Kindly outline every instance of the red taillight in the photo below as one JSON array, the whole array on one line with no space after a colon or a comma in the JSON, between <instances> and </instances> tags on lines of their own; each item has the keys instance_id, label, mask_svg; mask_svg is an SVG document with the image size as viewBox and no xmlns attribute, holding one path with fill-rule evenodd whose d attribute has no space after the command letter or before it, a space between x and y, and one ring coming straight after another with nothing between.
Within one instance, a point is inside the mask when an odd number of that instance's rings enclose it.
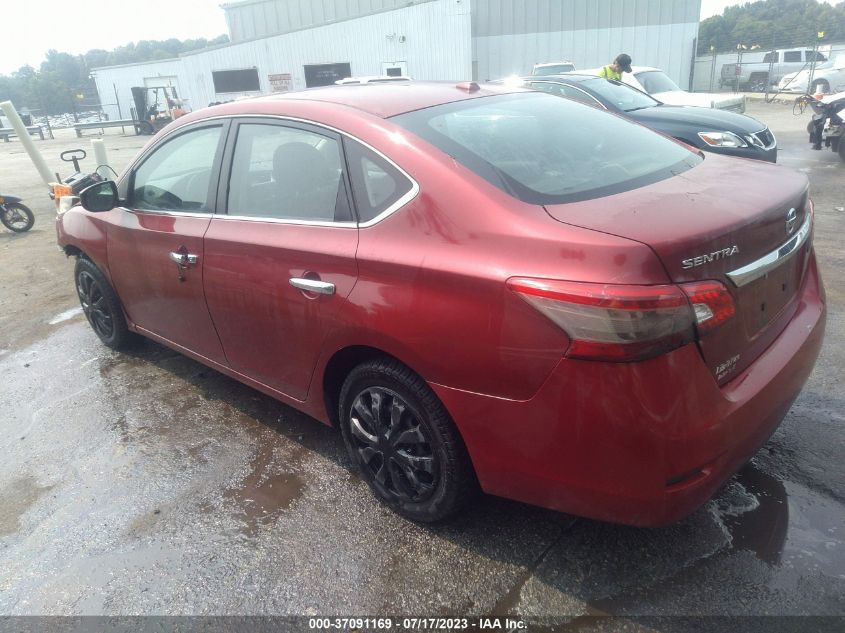
<instances>
[{"instance_id":1,"label":"red taillight","mask_svg":"<svg viewBox=\"0 0 845 633\"><path fill-rule=\"evenodd\" d=\"M630 361L648 359L694 341L697 328L699 335L705 335L735 315L733 301L725 286L715 281L696 282L680 285L614 285L527 278L508 279L508 286L567 333L571 341L566 357L610 361Z\"/></svg>"},{"instance_id":2,"label":"red taillight","mask_svg":"<svg viewBox=\"0 0 845 633\"><path fill-rule=\"evenodd\" d=\"M599 284L540 279L513 278L508 281L508 286L567 333L571 340L566 356L593 360L624 361L642 360L664 353L694 340L693 315L686 295L675 285L658 285L652 286Z\"/></svg>"},{"instance_id":3,"label":"red taillight","mask_svg":"<svg viewBox=\"0 0 845 633\"><path fill-rule=\"evenodd\" d=\"M700 335L705 335L716 328L735 315L734 301L724 285L716 281L704 281L683 284L679 287L686 293L695 314L696 326Z\"/></svg>"}]
</instances>

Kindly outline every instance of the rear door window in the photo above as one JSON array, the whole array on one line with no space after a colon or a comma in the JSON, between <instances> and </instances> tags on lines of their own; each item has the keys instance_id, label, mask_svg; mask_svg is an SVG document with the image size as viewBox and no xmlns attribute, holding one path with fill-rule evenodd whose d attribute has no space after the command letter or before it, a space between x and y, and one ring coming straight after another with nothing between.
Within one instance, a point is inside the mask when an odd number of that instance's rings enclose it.
<instances>
[{"instance_id":1,"label":"rear door window","mask_svg":"<svg viewBox=\"0 0 845 633\"><path fill-rule=\"evenodd\" d=\"M414 183L395 166L374 151L351 139L344 139L354 199L360 223L365 223L373 221L407 202L414 194Z\"/></svg>"},{"instance_id":2,"label":"rear door window","mask_svg":"<svg viewBox=\"0 0 845 633\"><path fill-rule=\"evenodd\" d=\"M784 51L784 62L801 62L802 60L801 51Z\"/></svg>"},{"instance_id":3,"label":"rear door window","mask_svg":"<svg viewBox=\"0 0 845 633\"><path fill-rule=\"evenodd\" d=\"M311 222L352 221L344 180L339 139L309 130L277 124L240 123L232 163L226 212L231 215Z\"/></svg>"}]
</instances>

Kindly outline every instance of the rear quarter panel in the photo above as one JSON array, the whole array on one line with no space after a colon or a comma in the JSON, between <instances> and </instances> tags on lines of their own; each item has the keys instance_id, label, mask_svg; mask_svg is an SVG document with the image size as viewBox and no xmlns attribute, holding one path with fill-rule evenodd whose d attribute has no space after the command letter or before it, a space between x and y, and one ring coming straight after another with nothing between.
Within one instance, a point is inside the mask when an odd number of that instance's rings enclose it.
<instances>
[{"instance_id":1,"label":"rear quarter panel","mask_svg":"<svg viewBox=\"0 0 845 633\"><path fill-rule=\"evenodd\" d=\"M395 355L428 381L468 391L516 400L531 398L556 365L570 343L564 333L505 286L508 277L523 276L615 283L665 283L666 274L649 247L625 239L552 221L542 206L525 204L511 198L424 141L382 120L365 130L357 130L359 137L389 156L420 184L418 197L377 224L360 230L358 251L359 279L339 317L340 323L328 339L323 361L347 345L369 345Z\"/></svg>"}]
</instances>

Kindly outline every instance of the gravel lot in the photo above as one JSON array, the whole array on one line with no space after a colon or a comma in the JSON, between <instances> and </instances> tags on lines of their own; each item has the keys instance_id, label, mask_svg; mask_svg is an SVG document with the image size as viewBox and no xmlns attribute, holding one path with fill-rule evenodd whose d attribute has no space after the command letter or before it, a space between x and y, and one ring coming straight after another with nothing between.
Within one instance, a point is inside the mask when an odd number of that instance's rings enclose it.
<instances>
[{"instance_id":1,"label":"gravel lot","mask_svg":"<svg viewBox=\"0 0 845 633\"><path fill-rule=\"evenodd\" d=\"M131 354L111 352L100 344L80 313L72 282L73 263L56 250L52 204L19 143L0 144L1 191L22 196L37 214L35 229L22 236L0 231L0 382L0 615L265 614L491 614L552 617L558 626L575 629L665 630L685 627L682 620L638 620L636 616L781 614L845 616L845 321L845 166L832 151L811 152L804 130L810 113L795 118L789 105L751 102L748 113L767 123L780 139L780 164L808 174L817 214L816 243L829 300L828 334L815 372L778 432L753 460L709 504L684 521L665 529L643 530L594 522L488 497L448 526L422 527L403 520L375 503L365 484L350 472L339 435L296 411L150 341ZM123 167L148 138L110 132L104 137L114 166ZM90 144L60 130L55 141L35 141L55 171L69 172L58 160L59 151ZM611 621L586 618L603 613L625 616ZM743 191L724 191L742 205Z\"/></svg>"}]
</instances>

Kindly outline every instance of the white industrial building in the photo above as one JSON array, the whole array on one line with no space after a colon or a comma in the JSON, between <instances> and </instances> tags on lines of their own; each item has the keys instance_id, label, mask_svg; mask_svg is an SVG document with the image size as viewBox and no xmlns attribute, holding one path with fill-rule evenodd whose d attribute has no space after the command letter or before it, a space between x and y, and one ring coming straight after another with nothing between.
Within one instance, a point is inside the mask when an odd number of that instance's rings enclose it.
<instances>
[{"instance_id":1,"label":"white industrial building","mask_svg":"<svg viewBox=\"0 0 845 633\"><path fill-rule=\"evenodd\" d=\"M111 119L131 117L132 86L171 86L192 109L241 97L327 85L345 76L404 75L415 79L482 80L529 73L534 63L567 60L584 69L608 63L620 52L630 53L636 65L661 67L683 88L689 83L699 22L700 0L244 0L223 5L231 43L182 55L174 59L100 68L92 71L104 110Z\"/></svg>"}]
</instances>

